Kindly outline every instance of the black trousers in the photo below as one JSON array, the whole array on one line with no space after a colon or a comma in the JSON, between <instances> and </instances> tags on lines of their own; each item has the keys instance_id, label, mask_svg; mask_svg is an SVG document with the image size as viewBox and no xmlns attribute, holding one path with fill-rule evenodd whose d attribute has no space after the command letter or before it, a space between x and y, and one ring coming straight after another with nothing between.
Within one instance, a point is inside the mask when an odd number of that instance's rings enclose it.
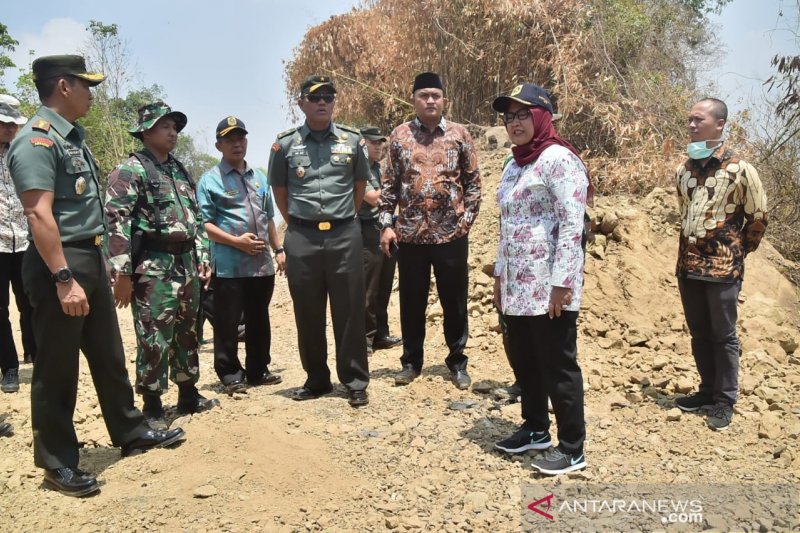
<instances>
[{"instance_id":1,"label":"black trousers","mask_svg":"<svg viewBox=\"0 0 800 533\"><path fill-rule=\"evenodd\" d=\"M362 242L359 224L354 219L325 231L290 223L284 238L286 257L286 275L293 302L301 361L307 374L305 386L313 390L326 389L330 383L330 372L327 365L326 310L329 299L336 350L336 367L339 380L351 390L363 390L368 386L369 378L364 319L365 294L362 258Z\"/></svg>"},{"instance_id":2,"label":"black trousers","mask_svg":"<svg viewBox=\"0 0 800 533\"><path fill-rule=\"evenodd\" d=\"M95 247L83 248L65 246L64 254L75 279L85 291L90 308L88 316L70 317L63 312L51 274L32 243L23 259L23 283L33 309L33 328L38 350L33 370L31 389L31 420L35 466L47 469L79 466L78 442L73 423L79 372L79 351L83 351L88 363L104 420L114 446L121 446L143 435L149 428L139 410L134 407L133 392L125 365L125 356L109 281L100 249Z\"/></svg>"},{"instance_id":3,"label":"black trousers","mask_svg":"<svg viewBox=\"0 0 800 533\"><path fill-rule=\"evenodd\" d=\"M36 351L36 346L32 326L31 307L23 288L21 272L24 252L0 253L0 370L4 373L10 369L15 369L19 367L18 353L14 342L11 323L9 317L9 306L10 302L9 287L13 290L15 301L20 317L21 334L24 353L35 359Z\"/></svg>"},{"instance_id":4,"label":"black trousers","mask_svg":"<svg viewBox=\"0 0 800 533\"><path fill-rule=\"evenodd\" d=\"M388 314L388 307L397 260L396 257L388 257L380 250L380 231L377 227L374 220L361 220L361 229L363 245L363 254L365 278L366 302L365 327L366 331L367 346L371 347L374 339L389 337Z\"/></svg>"},{"instance_id":5,"label":"black trousers","mask_svg":"<svg viewBox=\"0 0 800 533\"><path fill-rule=\"evenodd\" d=\"M507 324L510 353L513 360L513 367L521 388L522 415L525 427L533 431L549 431L548 398L552 404L558 428L559 444L565 453L578 454L582 452L585 438L584 397L582 374L577 361L577 311L562 311L561 316L550 319L548 315L532 316L516 316L504 315Z\"/></svg>"},{"instance_id":6,"label":"black trousers","mask_svg":"<svg viewBox=\"0 0 800 533\"><path fill-rule=\"evenodd\" d=\"M732 405L736 403L738 392L739 345L736 329L738 296L742 282L728 283L721 283L690 279L678 278L678 284L687 324L690 331L692 351L700 378L699 392L715 403L723 402Z\"/></svg>"},{"instance_id":7,"label":"black trousers","mask_svg":"<svg viewBox=\"0 0 800 533\"><path fill-rule=\"evenodd\" d=\"M403 343L402 365L411 364L418 371L422 369L424 357L424 342L426 331L426 312L432 267L435 276L439 299L443 310L444 333L449 352L445 362L449 369L453 370L466 368L468 359L464 354L468 336L467 298L468 284L468 238L465 236L444 244L422 244L400 243L398 254L400 308Z\"/></svg>"},{"instance_id":8,"label":"black trousers","mask_svg":"<svg viewBox=\"0 0 800 533\"><path fill-rule=\"evenodd\" d=\"M274 291L275 275L270 276L243 278L213 278L214 332L214 364L216 373L223 384L228 384L235 381L242 381L245 377L256 378L265 372L270 361L271 333L269 313L269 305ZM245 367L242 366L238 357L238 328L242 314L245 322Z\"/></svg>"}]
</instances>

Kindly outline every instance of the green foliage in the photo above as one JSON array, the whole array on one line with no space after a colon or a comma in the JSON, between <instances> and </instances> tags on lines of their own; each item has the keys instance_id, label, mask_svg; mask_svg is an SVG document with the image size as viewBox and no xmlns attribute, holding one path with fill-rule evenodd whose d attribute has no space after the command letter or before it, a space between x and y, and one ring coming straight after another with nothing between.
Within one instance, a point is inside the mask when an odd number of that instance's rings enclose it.
<instances>
[{"instance_id":1,"label":"green foliage","mask_svg":"<svg viewBox=\"0 0 800 533\"><path fill-rule=\"evenodd\" d=\"M178 136L178 142L173 154L176 158L182 162L190 173L193 179L197 181L204 172L219 163L219 158L212 156L201 151L197 148L193 138L185 133Z\"/></svg>"},{"instance_id":2,"label":"green foliage","mask_svg":"<svg viewBox=\"0 0 800 533\"><path fill-rule=\"evenodd\" d=\"M15 65L8 54L14 51L19 43L9 35L6 25L0 23L0 89L4 92L6 90L3 83L4 74L6 69L14 67Z\"/></svg>"}]
</instances>

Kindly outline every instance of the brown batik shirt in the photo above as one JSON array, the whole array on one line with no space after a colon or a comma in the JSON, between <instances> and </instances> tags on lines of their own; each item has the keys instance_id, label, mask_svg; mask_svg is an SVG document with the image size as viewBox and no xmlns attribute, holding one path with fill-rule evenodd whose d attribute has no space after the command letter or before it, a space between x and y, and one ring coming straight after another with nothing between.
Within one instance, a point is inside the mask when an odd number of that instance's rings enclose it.
<instances>
[{"instance_id":1,"label":"brown batik shirt","mask_svg":"<svg viewBox=\"0 0 800 533\"><path fill-rule=\"evenodd\" d=\"M709 159L703 162L689 159L677 169L677 190L681 215L681 229L676 276L685 278L721 282L735 282L743 279L745 255L757 249L765 231L768 220L766 196L760 179L754 167L735 156L731 150L720 147Z\"/></svg>"},{"instance_id":2,"label":"brown batik shirt","mask_svg":"<svg viewBox=\"0 0 800 533\"><path fill-rule=\"evenodd\" d=\"M400 242L422 244L437 244L446 243L466 235L478 215L481 199L481 184L476 152L472 138L464 126L442 119L432 132L416 118L399 126L390 134L388 162L382 178L379 221L383 225L390 225L395 208L399 206L398 218L394 228Z\"/></svg>"}]
</instances>

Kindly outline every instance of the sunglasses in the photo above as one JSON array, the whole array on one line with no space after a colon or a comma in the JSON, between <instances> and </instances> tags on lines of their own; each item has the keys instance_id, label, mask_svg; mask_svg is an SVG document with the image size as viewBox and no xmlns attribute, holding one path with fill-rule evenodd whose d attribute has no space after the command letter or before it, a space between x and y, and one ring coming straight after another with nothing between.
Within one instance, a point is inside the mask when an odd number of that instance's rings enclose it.
<instances>
[{"instance_id":1,"label":"sunglasses","mask_svg":"<svg viewBox=\"0 0 800 533\"><path fill-rule=\"evenodd\" d=\"M323 101L326 103L331 103L335 100L335 95L331 94L307 94L306 97L307 100L312 103L317 103Z\"/></svg>"},{"instance_id":2,"label":"sunglasses","mask_svg":"<svg viewBox=\"0 0 800 533\"><path fill-rule=\"evenodd\" d=\"M525 108L515 112L509 112L501 113L501 118L504 124L508 124L512 122L516 119L519 121L523 121L531 116L531 112L530 108Z\"/></svg>"}]
</instances>

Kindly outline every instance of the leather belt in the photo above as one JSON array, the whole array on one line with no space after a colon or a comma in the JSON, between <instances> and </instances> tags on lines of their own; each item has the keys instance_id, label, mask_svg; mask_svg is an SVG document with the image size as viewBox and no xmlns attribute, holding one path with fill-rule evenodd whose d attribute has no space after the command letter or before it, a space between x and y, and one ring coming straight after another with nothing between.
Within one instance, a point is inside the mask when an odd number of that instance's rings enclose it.
<instances>
[{"instance_id":1,"label":"leather belt","mask_svg":"<svg viewBox=\"0 0 800 533\"><path fill-rule=\"evenodd\" d=\"M195 245L194 241L173 242L163 241L158 241L146 239L143 246L145 250L168 253L175 255L191 252L194 249Z\"/></svg>"},{"instance_id":2,"label":"leather belt","mask_svg":"<svg viewBox=\"0 0 800 533\"><path fill-rule=\"evenodd\" d=\"M104 239L103 235L96 235L96 236L84 239L73 241L62 242L62 247L71 247L90 248L94 248L102 246Z\"/></svg>"},{"instance_id":3,"label":"leather belt","mask_svg":"<svg viewBox=\"0 0 800 533\"><path fill-rule=\"evenodd\" d=\"M289 218L291 223L301 226L314 228L320 231L328 231L338 226L353 222L355 218L335 219L324 221L315 221L302 219L291 216Z\"/></svg>"}]
</instances>

